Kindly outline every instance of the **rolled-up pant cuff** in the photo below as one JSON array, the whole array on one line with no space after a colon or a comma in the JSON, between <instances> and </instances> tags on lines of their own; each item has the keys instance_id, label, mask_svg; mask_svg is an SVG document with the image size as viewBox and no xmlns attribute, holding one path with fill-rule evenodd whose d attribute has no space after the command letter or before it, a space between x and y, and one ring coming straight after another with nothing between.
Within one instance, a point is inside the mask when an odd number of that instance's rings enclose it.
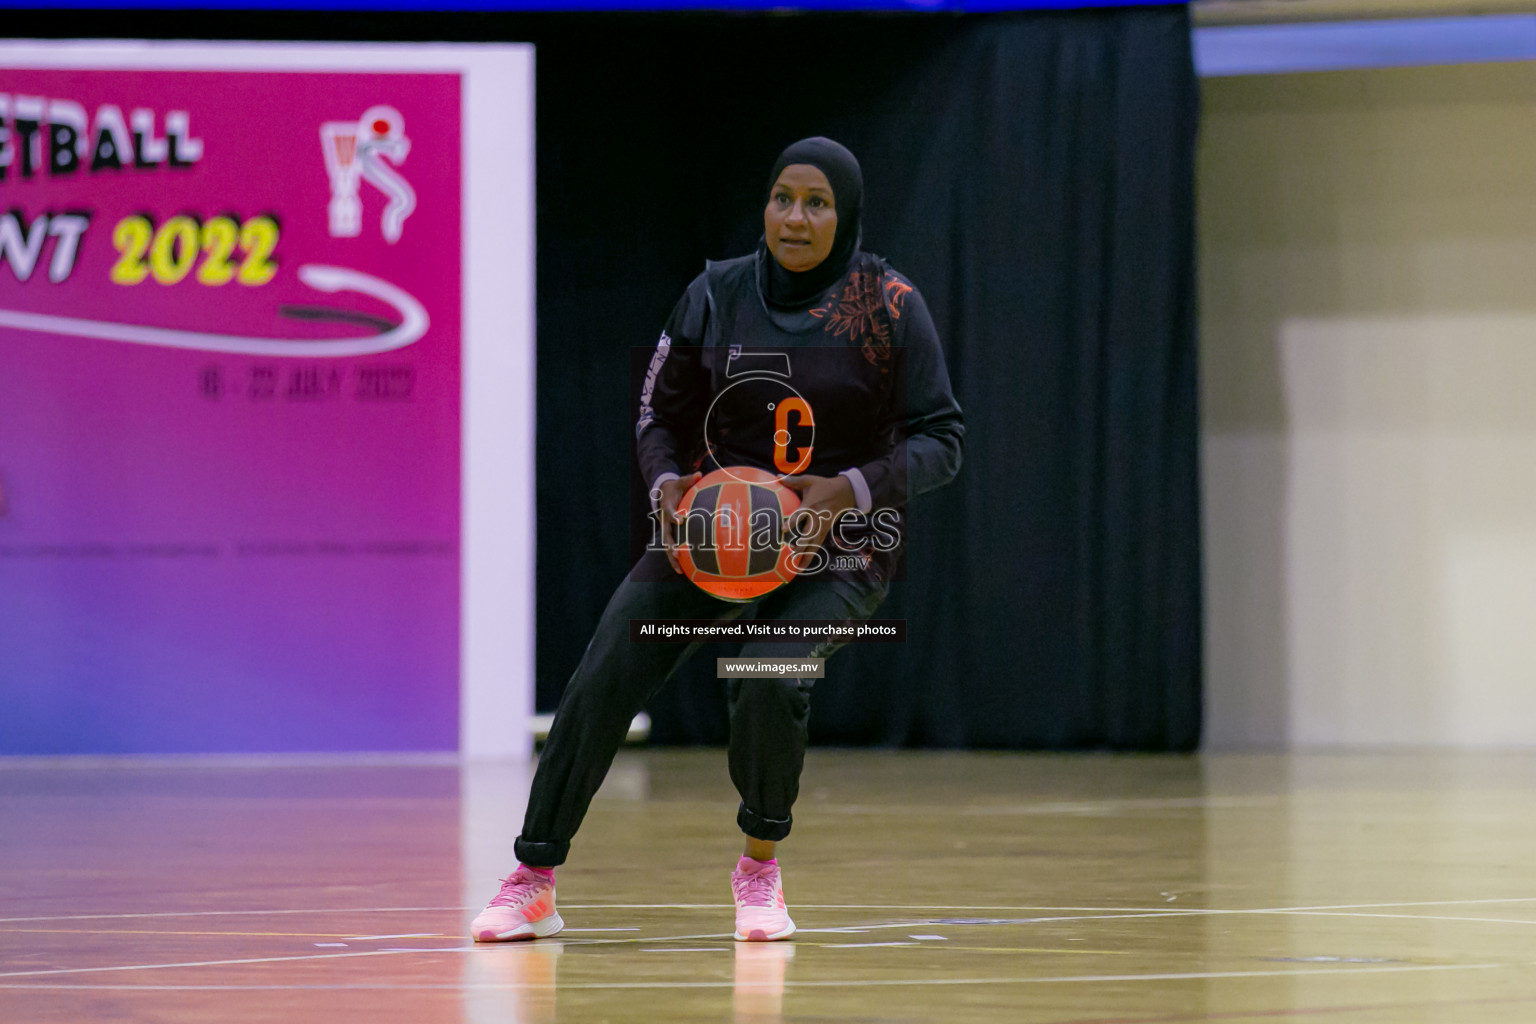
<instances>
[{"instance_id":1,"label":"rolled-up pant cuff","mask_svg":"<svg viewBox=\"0 0 1536 1024\"><path fill-rule=\"evenodd\" d=\"M758 840L776 842L785 838L791 830L792 816L781 819L768 818L755 813L742 802L738 812L738 825L743 832L750 837Z\"/></svg>"},{"instance_id":2,"label":"rolled-up pant cuff","mask_svg":"<svg viewBox=\"0 0 1536 1024\"><path fill-rule=\"evenodd\" d=\"M519 862L530 867L549 868L557 867L565 862L569 853L570 842L532 842L519 837L514 843L514 852Z\"/></svg>"}]
</instances>

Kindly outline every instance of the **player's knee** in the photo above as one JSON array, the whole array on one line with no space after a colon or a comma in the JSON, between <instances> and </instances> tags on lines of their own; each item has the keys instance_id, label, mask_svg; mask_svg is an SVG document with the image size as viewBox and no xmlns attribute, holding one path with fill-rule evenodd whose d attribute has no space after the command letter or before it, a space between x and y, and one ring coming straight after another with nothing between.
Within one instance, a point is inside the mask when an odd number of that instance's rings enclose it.
<instances>
[{"instance_id":1,"label":"player's knee","mask_svg":"<svg viewBox=\"0 0 1536 1024\"><path fill-rule=\"evenodd\" d=\"M789 714L796 717L802 717L808 712L810 683L799 679L766 679L744 679L735 681L735 690L733 704L733 717L749 716L759 714Z\"/></svg>"}]
</instances>

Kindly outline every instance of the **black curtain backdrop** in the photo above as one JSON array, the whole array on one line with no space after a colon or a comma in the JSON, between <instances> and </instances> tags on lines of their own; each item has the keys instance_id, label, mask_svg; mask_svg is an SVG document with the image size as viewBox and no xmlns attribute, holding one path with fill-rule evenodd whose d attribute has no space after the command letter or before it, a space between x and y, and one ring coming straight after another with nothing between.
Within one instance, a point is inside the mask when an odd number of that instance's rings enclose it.
<instances>
[{"instance_id":1,"label":"black curtain backdrop","mask_svg":"<svg viewBox=\"0 0 1536 1024\"><path fill-rule=\"evenodd\" d=\"M813 742L1017 748L1193 749L1200 731L1200 590L1192 176L1198 100L1183 7L1105 13L947 18L674 17L539 39L539 703L552 709L611 590L629 567L643 499L629 444L636 392L626 348L650 349L670 308L705 260L746 253L759 236L766 172L781 146L806 134L829 134L859 155L866 175L865 244L912 278L933 309L968 426L965 467L954 485L915 500L906 576L880 614L908 620L907 644L850 646L835 657L812 699ZM713 661L724 649L705 648L652 704L653 738L660 743L724 743L728 726Z\"/></svg>"},{"instance_id":2,"label":"black curtain backdrop","mask_svg":"<svg viewBox=\"0 0 1536 1024\"><path fill-rule=\"evenodd\" d=\"M922 289L939 327L968 429L965 465L956 483L913 502L906 577L879 614L908 620L907 644L852 646L837 654L813 698L812 741L823 743L1057 749L1192 750L1200 735L1201 628L1193 230L1193 151L1198 113L1186 9L1177 6L1047 15L546 15L411 13L8 11L11 36L533 42L538 46L538 691L540 708L552 709L609 594L630 566L642 497L632 454L634 349L650 350L672 305L705 260L746 253L759 237L766 171L783 144L820 133L844 141L862 160L866 178L865 241ZM722 744L727 734L722 691L707 647L652 704L654 741Z\"/></svg>"}]
</instances>

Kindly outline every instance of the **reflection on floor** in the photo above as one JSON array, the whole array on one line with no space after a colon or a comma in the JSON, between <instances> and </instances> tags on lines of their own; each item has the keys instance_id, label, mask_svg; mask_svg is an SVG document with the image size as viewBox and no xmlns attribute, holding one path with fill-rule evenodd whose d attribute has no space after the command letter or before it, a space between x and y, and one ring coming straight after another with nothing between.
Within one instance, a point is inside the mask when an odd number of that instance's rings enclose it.
<instances>
[{"instance_id":1,"label":"reflection on floor","mask_svg":"<svg viewBox=\"0 0 1536 1024\"><path fill-rule=\"evenodd\" d=\"M475 946L463 928L509 868L530 766L404 763L391 765L0 761L0 1019L7 1024L60 1021L400 1021L463 1024L555 1022L1022 1022L1026 1024L1174 1024L1186 1021L1528 1022L1536 1019L1536 756L1451 755L1174 758L815 751L809 759L794 834L781 848L787 895L799 929L792 943L740 944L730 940L729 874L740 845L722 751L631 752L621 757L558 879L566 932L553 941Z\"/></svg>"}]
</instances>

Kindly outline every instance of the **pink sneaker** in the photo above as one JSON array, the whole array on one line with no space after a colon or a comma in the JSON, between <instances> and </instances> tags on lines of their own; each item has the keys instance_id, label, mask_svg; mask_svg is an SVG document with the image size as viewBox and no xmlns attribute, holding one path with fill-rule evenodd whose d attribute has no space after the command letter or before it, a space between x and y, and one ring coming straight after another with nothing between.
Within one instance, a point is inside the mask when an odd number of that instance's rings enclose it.
<instances>
[{"instance_id":1,"label":"pink sneaker","mask_svg":"<svg viewBox=\"0 0 1536 1024\"><path fill-rule=\"evenodd\" d=\"M739 941L769 941L787 938L795 932L795 926L788 914L782 890L780 870L776 862L762 862L742 856L731 878L736 907L736 922L735 939Z\"/></svg>"},{"instance_id":2,"label":"pink sneaker","mask_svg":"<svg viewBox=\"0 0 1536 1024\"><path fill-rule=\"evenodd\" d=\"M547 875L521 865L504 881L500 891L470 924L470 934L475 941L496 941L523 940L552 936L563 929L563 921L555 909L555 887L552 873Z\"/></svg>"}]
</instances>

